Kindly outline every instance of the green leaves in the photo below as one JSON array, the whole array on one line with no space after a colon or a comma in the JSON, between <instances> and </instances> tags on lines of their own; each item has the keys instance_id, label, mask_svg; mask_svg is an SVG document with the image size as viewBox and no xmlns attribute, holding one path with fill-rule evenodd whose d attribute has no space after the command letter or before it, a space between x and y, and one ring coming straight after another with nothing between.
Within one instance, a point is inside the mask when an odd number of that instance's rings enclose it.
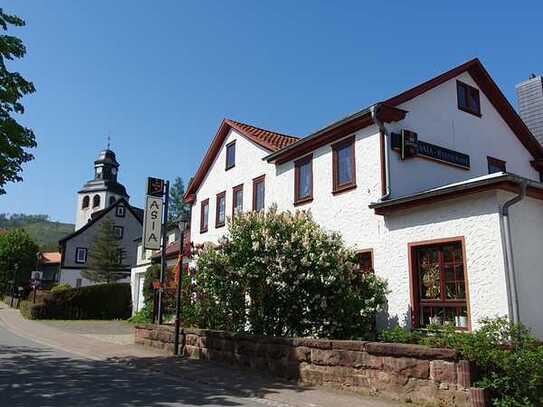
<instances>
[{"instance_id":1,"label":"green leaves","mask_svg":"<svg viewBox=\"0 0 543 407\"><path fill-rule=\"evenodd\" d=\"M103 282L108 283L115 282L127 276L125 270L130 266L123 264L126 255L123 249L119 246L119 241L115 235L114 230L114 222L107 217L99 224L97 234L88 254L88 268L80 273L83 277L95 282Z\"/></svg>"},{"instance_id":2,"label":"green leaves","mask_svg":"<svg viewBox=\"0 0 543 407\"><path fill-rule=\"evenodd\" d=\"M19 115L24 113L24 107L20 101L24 95L36 92L34 85L17 72L12 72L7 69L6 61L22 58L26 53L26 49L23 43L19 38L8 35L0 35L0 194L5 194L4 185L9 182L22 182L22 165L35 157L26 150L37 146L35 136L32 130L21 125L13 115ZM25 26L24 21L16 16L6 14L0 8L0 26L6 32L9 25L18 26Z\"/></svg>"},{"instance_id":3,"label":"green leaves","mask_svg":"<svg viewBox=\"0 0 543 407\"><path fill-rule=\"evenodd\" d=\"M7 282L15 277L16 285L25 285L29 283L31 271L36 267L38 247L26 231L19 229L12 229L0 235L0 290L4 292L7 288Z\"/></svg>"},{"instance_id":4,"label":"green leaves","mask_svg":"<svg viewBox=\"0 0 543 407\"><path fill-rule=\"evenodd\" d=\"M445 327L431 326L424 334L418 331L410 332L404 332L400 327L385 331L380 334L382 340L387 342L416 343L434 347L454 348L458 351L460 358L471 361L475 366L477 374L475 385L486 389L490 392L492 399L492 405L496 407L535 407L543 405L543 345L521 325L512 324L505 318L481 320L481 327L472 333L457 332L452 326Z\"/></svg>"},{"instance_id":5,"label":"green leaves","mask_svg":"<svg viewBox=\"0 0 543 407\"><path fill-rule=\"evenodd\" d=\"M228 234L217 249L208 248L199 255L197 274L197 297L205 317L200 320L200 326L261 335L284 336L302 336L344 338L366 338L372 334L374 315L385 302L386 283L371 275L364 275L354 269L354 253L345 247L340 235L323 230L312 218L308 212L279 212L274 207L267 212L251 212L239 215L230 221Z\"/></svg>"}]
</instances>

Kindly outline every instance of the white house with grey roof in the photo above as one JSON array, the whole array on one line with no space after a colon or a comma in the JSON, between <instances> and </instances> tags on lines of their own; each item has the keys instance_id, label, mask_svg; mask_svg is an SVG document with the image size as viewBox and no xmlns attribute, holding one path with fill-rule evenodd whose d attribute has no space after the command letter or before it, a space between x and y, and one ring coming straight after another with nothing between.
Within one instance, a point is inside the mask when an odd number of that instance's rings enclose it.
<instances>
[{"instance_id":1,"label":"white house with grey roof","mask_svg":"<svg viewBox=\"0 0 543 407\"><path fill-rule=\"evenodd\" d=\"M77 202L75 231L59 241L61 256L60 275L59 282L69 284L74 287L94 284L81 276L81 271L87 268L87 260L100 226L107 218L114 223L114 231L120 243L119 261L126 266L126 278L122 280L129 282L130 270L136 264L137 238L141 237L142 232L143 210L130 205L126 188L117 181L119 164L116 159L115 153L108 148L100 152L98 159L94 163L94 178L86 183L78 193Z\"/></svg>"},{"instance_id":2,"label":"white house with grey roof","mask_svg":"<svg viewBox=\"0 0 543 407\"><path fill-rule=\"evenodd\" d=\"M477 329L482 318L500 316L523 322L543 338L542 294L543 290L543 186L540 182L543 169L543 148L507 100L479 60L474 59L386 100L372 105L299 139L231 120L223 120L186 192L185 201L192 205L191 238L195 245L216 241L228 231L227 218L240 211L263 210L275 203L279 210L309 209L315 220L325 228L340 232L346 243L358 251L361 271L370 271L387 280L390 291L386 311L379 319L380 326L397 324L410 328L424 327L431 322L453 325L462 330Z\"/></svg>"}]
</instances>

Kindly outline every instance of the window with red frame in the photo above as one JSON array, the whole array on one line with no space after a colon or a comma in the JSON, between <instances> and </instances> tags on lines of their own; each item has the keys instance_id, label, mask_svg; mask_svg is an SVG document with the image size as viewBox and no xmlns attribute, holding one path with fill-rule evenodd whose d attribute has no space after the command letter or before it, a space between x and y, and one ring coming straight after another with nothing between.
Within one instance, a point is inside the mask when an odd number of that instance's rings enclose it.
<instances>
[{"instance_id":1,"label":"window with red frame","mask_svg":"<svg viewBox=\"0 0 543 407\"><path fill-rule=\"evenodd\" d=\"M466 274L462 242L458 241L412 247L412 256L413 262L412 277L414 292L414 299L413 322L416 327L425 327L430 324L445 325L450 325L458 329L468 329L469 324L467 294Z\"/></svg>"}]
</instances>

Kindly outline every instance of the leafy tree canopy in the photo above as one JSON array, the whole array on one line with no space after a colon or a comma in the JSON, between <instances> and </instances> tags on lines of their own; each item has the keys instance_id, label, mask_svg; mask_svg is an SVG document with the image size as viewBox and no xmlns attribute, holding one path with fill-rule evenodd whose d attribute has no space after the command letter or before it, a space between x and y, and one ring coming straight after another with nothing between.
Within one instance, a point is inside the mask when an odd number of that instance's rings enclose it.
<instances>
[{"instance_id":1,"label":"leafy tree canopy","mask_svg":"<svg viewBox=\"0 0 543 407\"><path fill-rule=\"evenodd\" d=\"M0 160L0 194L6 194L4 187L7 182L22 182L22 165L35 157L25 149L36 147L35 135L32 130L20 124L15 117L24 113L24 108L20 100L25 95L35 92L35 88L32 82L26 81L20 73L9 71L5 62L23 58L26 53L26 48L21 40L13 35L0 35ZM9 26L20 27L25 25L25 21L14 15L6 14L0 7L0 26L3 31L7 31Z\"/></svg>"},{"instance_id":2,"label":"leafy tree canopy","mask_svg":"<svg viewBox=\"0 0 543 407\"><path fill-rule=\"evenodd\" d=\"M27 285L30 279L31 271L36 268L38 247L29 235L23 230L19 229L15 229L0 234L0 289L5 292L8 288L8 281L12 280L15 274L15 285Z\"/></svg>"},{"instance_id":3,"label":"leafy tree canopy","mask_svg":"<svg viewBox=\"0 0 543 407\"><path fill-rule=\"evenodd\" d=\"M123 263L126 256L125 250L120 247L119 241L115 235L114 230L115 223L106 217L99 225L96 237L93 243L89 249L88 258L87 269L82 271L81 275L85 278L94 282L107 283L114 282L126 277L126 270L129 266Z\"/></svg>"},{"instance_id":4,"label":"leafy tree canopy","mask_svg":"<svg viewBox=\"0 0 543 407\"><path fill-rule=\"evenodd\" d=\"M189 219L190 213L190 205L184 203L183 198L185 191L184 183L180 177L176 177L170 189L169 198L170 196L168 215L168 221L172 222L181 218L185 219Z\"/></svg>"}]
</instances>

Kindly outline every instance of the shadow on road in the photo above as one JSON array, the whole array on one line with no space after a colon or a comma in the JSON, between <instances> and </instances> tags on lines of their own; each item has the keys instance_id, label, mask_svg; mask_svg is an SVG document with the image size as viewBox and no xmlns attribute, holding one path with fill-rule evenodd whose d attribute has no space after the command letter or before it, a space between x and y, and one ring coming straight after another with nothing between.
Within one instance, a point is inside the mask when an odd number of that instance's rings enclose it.
<instances>
[{"instance_id":1,"label":"shadow on road","mask_svg":"<svg viewBox=\"0 0 543 407\"><path fill-rule=\"evenodd\" d=\"M164 373L174 373L174 369L182 377L190 377L196 381L173 379L163 374L156 374L144 369L134 369L122 364L109 361L97 361L73 358L48 348L0 345L0 406L39 406L43 407L86 406L165 406L182 405L205 406L230 406L253 405L249 400L244 400L238 397L272 392L284 386L262 378L255 380L242 380L243 372L233 372L223 367L215 366L215 370L209 372L209 365L165 357L136 359L131 361L132 365L160 370ZM230 377L219 378L225 371L230 373ZM206 374L214 378L205 383ZM239 381L234 390L230 386ZM285 383L284 387L295 388Z\"/></svg>"}]
</instances>

